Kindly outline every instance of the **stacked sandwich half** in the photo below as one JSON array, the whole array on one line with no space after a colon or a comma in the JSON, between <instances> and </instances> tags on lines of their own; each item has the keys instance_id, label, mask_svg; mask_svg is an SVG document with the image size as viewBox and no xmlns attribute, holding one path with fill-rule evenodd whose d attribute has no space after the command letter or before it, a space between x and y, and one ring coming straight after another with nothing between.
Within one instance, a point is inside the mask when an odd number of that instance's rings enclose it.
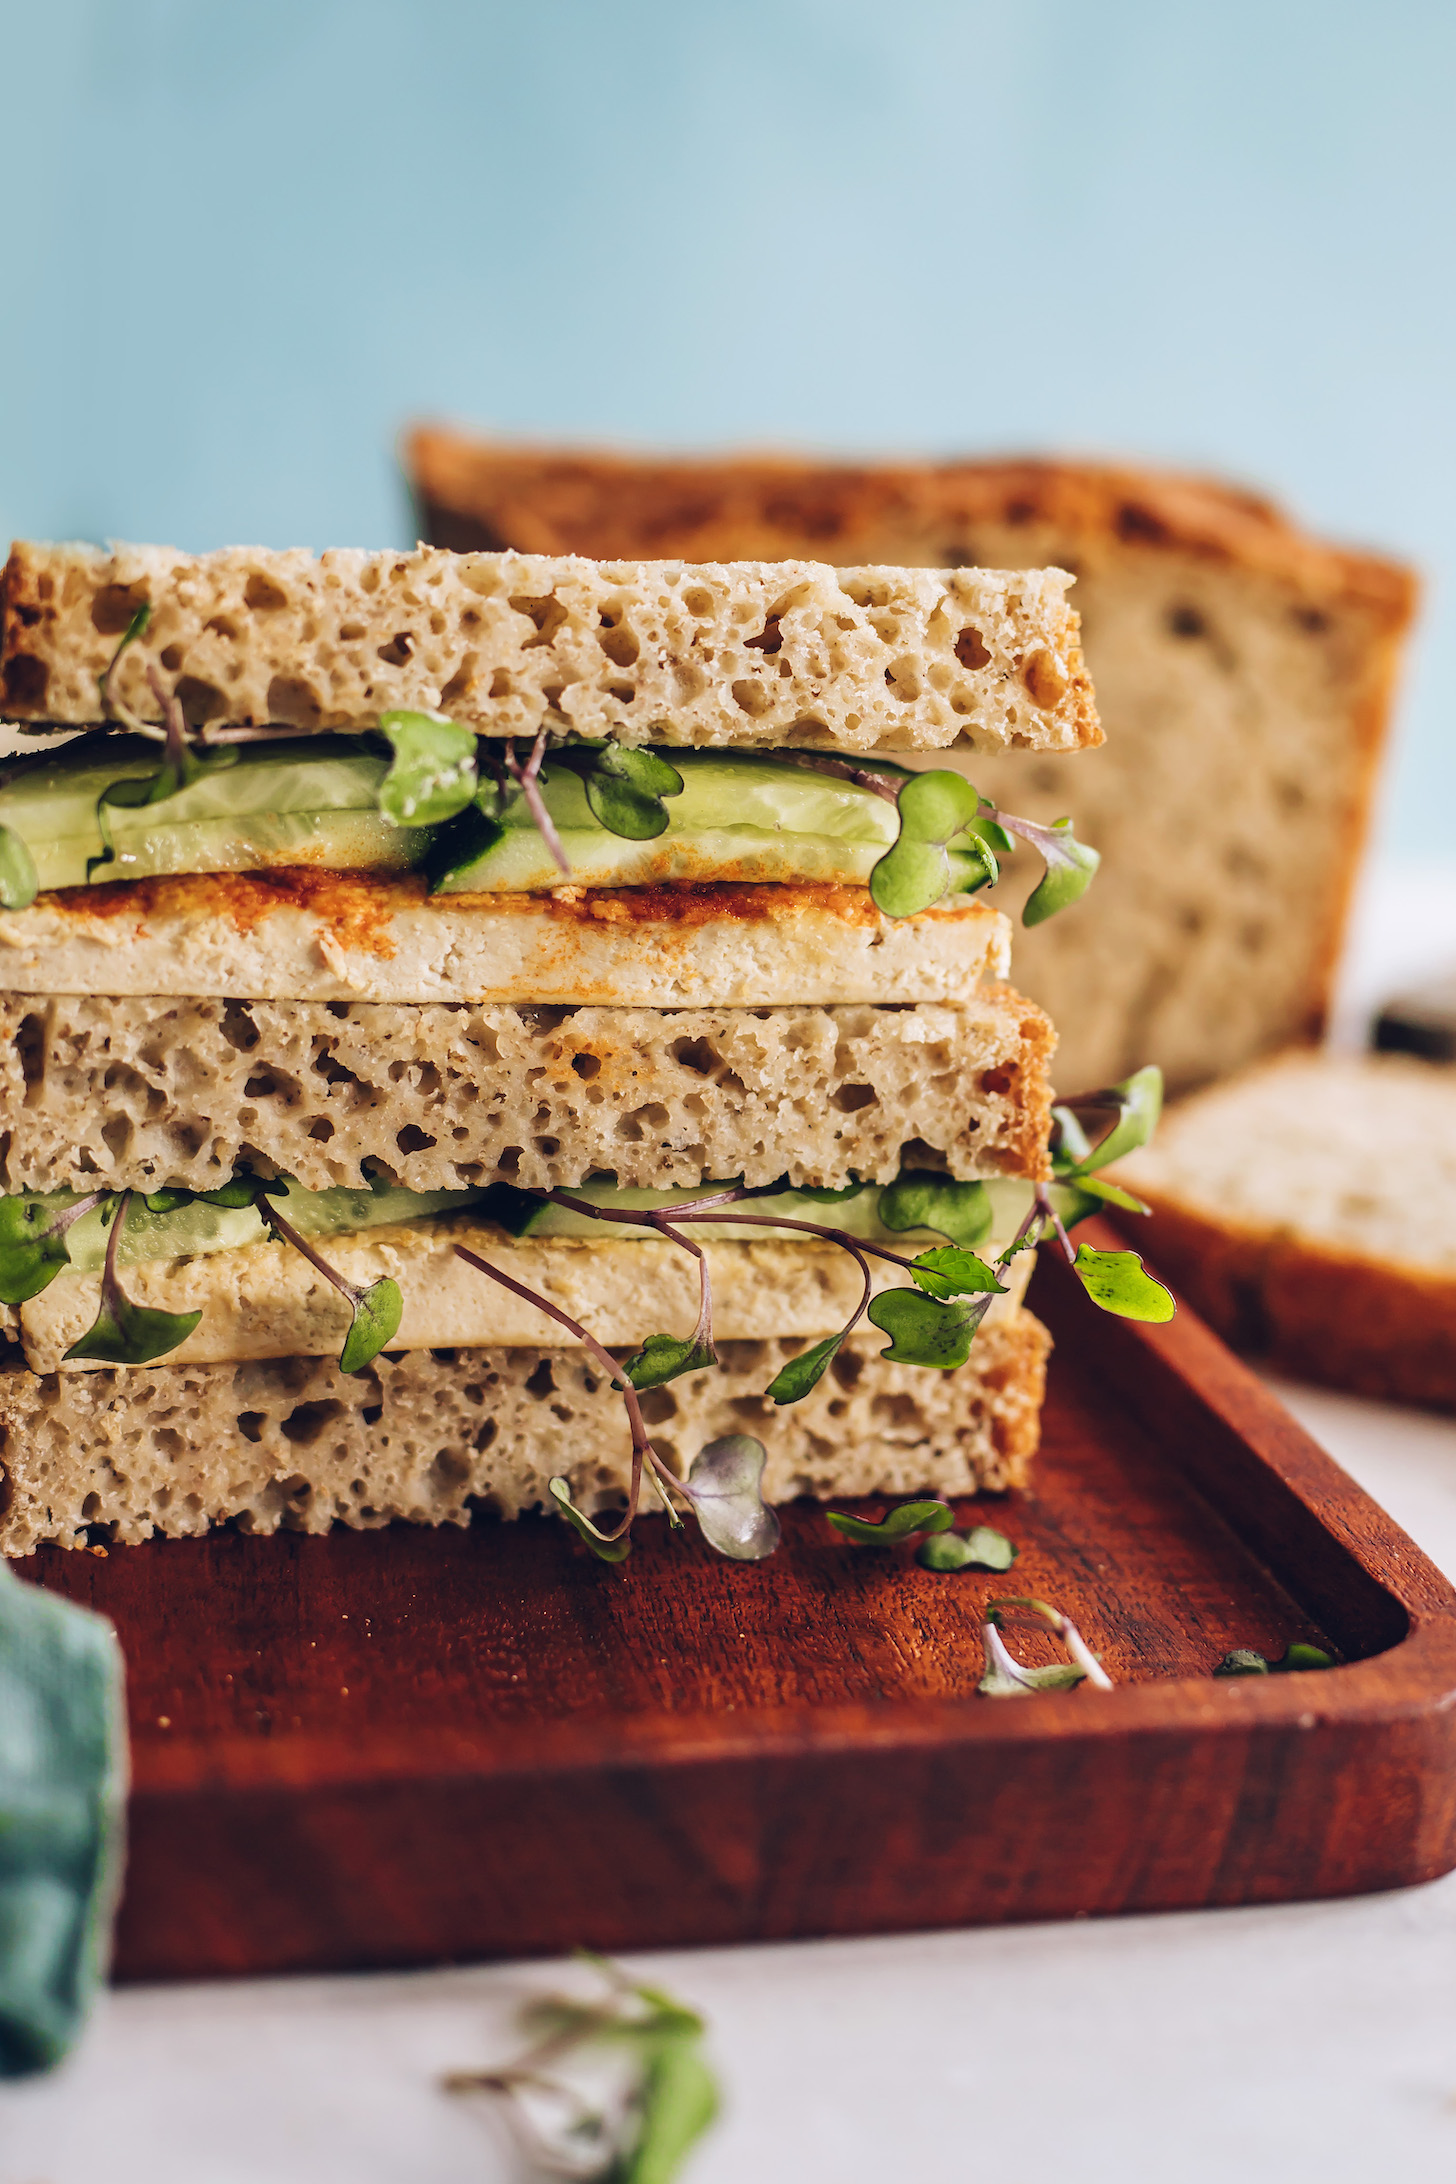
<instances>
[{"instance_id":1,"label":"stacked sandwich half","mask_svg":"<svg viewBox=\"0 0 1456 2184\"><path fill-rule=\"evenodd\" d=\"M1035 1446L1047 1338L1019 1300L1049 1163L1051 1026L1006 984L1009 924L982 896L1011 837L957 774L910 771L893 753L1075 749L1101 740L1060 573L611 564L510 554L216 553L16 547L4 576L3 712L66 737L27 745L0 782L0 1286L8 1347L0 1384L5 1550L205 1530L452 1521L558 1503L586 1533L608 1533L642 1463L661 1503L721 1503L745 1553L765 1542L742 1503L744 1464L765 1498L1016 1484ZM1094 859L1043 828L1048 890L1081 885Z\"/></svg>"}]
</instances>

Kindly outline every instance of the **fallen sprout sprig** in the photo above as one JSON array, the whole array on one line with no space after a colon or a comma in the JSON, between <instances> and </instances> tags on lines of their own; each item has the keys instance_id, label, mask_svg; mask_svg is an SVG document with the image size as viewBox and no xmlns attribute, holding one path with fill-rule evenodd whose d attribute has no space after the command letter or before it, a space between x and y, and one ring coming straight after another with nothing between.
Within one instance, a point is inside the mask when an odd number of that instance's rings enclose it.
<instances>
[{"instance_id":1,"label":"fallen sprout sprig","mask_svg":"<svg viewBox=\"0 0 1456 2184\"><path fill-rule=\"evenodd\" d=\"M1212 1672L1215 1677L1231 1677L1313 1671L1327 1669L1336 1665L1335 1657L1323 1649L1306 1642L1293 1641L1287 1645L1284 1655L1272 1661L1258 1651L1239 1647L1226 1654Z\"/></svg>"},{"instance_id":2,"label":"fallen sprout sprig","mask_svg":"<svg viewBox=\"0 0 1456 2184\"><path fill-rule=\"evenodd\" d=\"M522 2031L533 2036L523 2053L493 2071L456 2071L443 2078L444 2090L455 2095L487 2094L499 2100L523 2155L538 2170L598 2184L671 2184L687 2154L718 2115L718 2084L701 2052L706 2028L702 2017L658 1988L631 1981L611 1961L579 1952L601 1975L607 1991L595 2002L568 1996L542 1997L521 2011ZM600 2073L575 2083L562 2070L614 2059L619 2067L599 2084Z\"/></svg>"},{"instance_id":3,"label":"fallen sprout sprig","mask_svg":"<svg viewBox=\"0 0 1456 2184\"><path fill-rule=\"evenodd\" d=\"M982 1630L986 1666L977 1690L984 1696L1017 1697L1047 1690L1069 1688L1084 1680L1100 1690L1112 1690L1112 1681L1069 1618L1045 1601L1029 1596L1010 1596L989 1601ZM1069 1655L1067 1663L1032 1669L1014 1660L1001 1637L1003 1610L1020 1609L1033 1613L1050 1626Z\"/></svg>"},{"instance_id":4,"label":"fallen sprout sprig","mask_svg":"<svg viewBox=\"0 0 1456 2184\"><path fill-rule=\"evenodd\" d=\"M117 1255L119 1243L134 1194L126 1189L111 1210L110 1226L102 1276L100 1305L93 1326L64 1352L65 1361L82 1360L134 1366L153 1362L183 1343L201 1322L202 1310L176 1314L134 1304L126 1295L117 1276Z\"/></svg>"}]
</instances>

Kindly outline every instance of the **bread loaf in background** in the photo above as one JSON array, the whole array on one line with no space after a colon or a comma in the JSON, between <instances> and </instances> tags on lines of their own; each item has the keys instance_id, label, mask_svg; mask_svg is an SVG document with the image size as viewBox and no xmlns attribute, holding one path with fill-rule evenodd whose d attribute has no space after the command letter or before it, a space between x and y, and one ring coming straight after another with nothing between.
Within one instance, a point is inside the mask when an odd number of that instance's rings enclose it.
<instances>
[{"instance_id":1,"label":"bread loaf in background","mask_svg":"<svg viewBox=\"0 0 1456 2184\"><path fill-rule=\"evenodd\" d=\"M1456 1070L1396 1056L1349 1057L1296 1053L1258 1067L1167 1110L1154 1143L1117 1166L1116 1176L1154 1208L1151 1224L1130 1217L1138 1247L1231 1344L1295 1375L1377 1399L1407 1401L1456 1412Z\"/></svg>"},{"instance_id":2,"label":"bread loaf in background","mask_svg":"<svg viewBox=\"0 0 1456 2184\"><path fill-rule=\"evenodd\" d=\"M404 450L426 537L451 548L720 559L808 556L838 563L1068 568L1107 743L1068 762L1035 752L951 760L1001 804L1043 820L1074 813L1079 836L1104 854L1096 884L1076 910L1017 937L1017 980L1059 1026L1058 1082L1064 1090L1095 1086L1154 1059L1177 1091L1226 1074L1323 1026L1405 631L1415 606L1415 580L1401 565L1312 539L1266 500L1207 479L1049 460L861 467L768 457L675 461L513 447L421 428ZM997 900L1017 909L1040 869L1026 856Z\"/></svg>"}]
</instances>

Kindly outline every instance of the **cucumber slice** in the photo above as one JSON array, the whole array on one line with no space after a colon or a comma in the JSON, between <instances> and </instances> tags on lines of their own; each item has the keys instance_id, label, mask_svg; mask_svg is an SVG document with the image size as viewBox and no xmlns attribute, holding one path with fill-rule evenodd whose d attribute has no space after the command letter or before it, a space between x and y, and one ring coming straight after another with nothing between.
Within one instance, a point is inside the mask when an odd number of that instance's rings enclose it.
<instances>
[{"instance_id":1,"label":"cucumber slice","mask_svg":"<svg viewBox=\"0 0 1456 2184\"><path fill-rule=\"evenodd\" d=\"M897 835L894 805L852 781L806 770L769 754L671 751L685 788L667 801L668 827L650 841L614 836L594 817L579 774L548 759L542 771L542 792L579 885L619 885L721 879L749 882L813 881L862 885ZM347 737L315 737L240 746L237 763L150 807L107 806L115 855L95 877L111 881L190 872L248 871L301 863L336 869L403 870L420 866L439 829L394 827L377 809L377 795L391 761ZM92 734L60 751L17 764L0 783L0 820L29 850L41 890L86 885L103 847L95 806L108 785L153 774L161 762L161 746L136 736ZM523 799L514 797L502 816L502 838L473 864L453 870L447 891L540 891L561 883Z\"/></svg>"},{"instance_id":2,"label":"cucumber slice","mask_svg":"<svg viewBox=\"0 0 1456 2184\"><path fill-rule=\"evenodd\" d=\"M663 833L649 840L628 840L608 832L592 814L580 776L548 758L541 771L542 793L577 884L613 886L691 880L731 879L743 882L809 881L861 885L897 837L898 819L894 806L872 791L839 776L813 772L768 754L673 749L665 753L683 777L683 791L665 800L668 823ZM523 802L517 799L502 816L505 837L471 865L456 869L443 891L531 891L557 886L561 879Z\"/></svg>"},{"instance_id":3,"label":"cucumber slice","mask_svg":"<svg viewBox=\"0 0 1456 2184\"><path fill-rule=\"evenodd\" d=\"M256 1206L223 1209L196 1198L164 1213L151 1213L139 1197L133 1200L117 1253L121 1264L174 1259L246 1247L267 1240L271 1232ZM317 1239L451 1213L481 1202L487 1191L417 1193L402 1189L341 1188L309 1193L290 1181L286 1195L275 1200L287 1221L305 1235ZM105 1204L80 1217L67 1233L71 1265L82 1272L101 1269L110 1227ZM80 1194L61 1191L38 1202L61 1211Z\"/></svg>"},{"instance_id":4,"label":"cucumber slice","mask_svg":"<svg viewBox=\"0 0 1456 2184\"><path fill-rule=\"evenodd\" d=\"M809 1193L787 1189L737 1203L723 1211L815 1222L911 1256L947 1241L940 1232L929 1230L891 1230L878 1220L879 1185L863 1185L851 1197L831 1203ZM655 1231L620 1222L601 1222L574 1208L540 1200L510 1185L491 1186L483 1211L515 1237L584 1239L598 1242L648 1239ZM618 1187L609 1179L595 1179L572 1189L571 1196L615 1211L667 1209L733 1185L707 1182L694 1187L665 1191ZM989 1256L1012 1237L1030 1205L1032 1185L1013 1179L998 1179L984 1185L992 1203L992 1224L980 1252ZM792 1229L753 1229L704 1221L690 1225L696 1241L810 1240Z\"/></svg>"},{"instance_id":5,"label":"cucumber slice","mask_svg":"<svg viewBox=\"0 0 1456 2184\"><path fill-rule=\"evenodd\" d=\"M241 746L237 764L200 780L156 806L107 806L116 855L100 875L109 881L188 872L245 871L302 863L332 868L407 870L420 861L432 830L394 828L376 809L376 794L390 762L333 736ZM104 847L96 816L97 800L110 784L156 772L162 747L137 736L91 735L64 750L18 766L0 785L0 821L26 842L42 889L87 885L89 865Z\"/></svg>"}]
</instances>

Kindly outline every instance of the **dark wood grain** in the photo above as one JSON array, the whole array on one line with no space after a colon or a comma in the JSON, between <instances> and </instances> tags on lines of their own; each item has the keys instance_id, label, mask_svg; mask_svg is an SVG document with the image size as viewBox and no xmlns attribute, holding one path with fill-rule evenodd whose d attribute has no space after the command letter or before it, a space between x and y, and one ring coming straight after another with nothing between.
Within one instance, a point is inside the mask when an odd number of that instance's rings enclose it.
<instances>
[{"instance_id":1,"label":"dark wood grain","mask_svg":"<svg viewBox=\"0 0 1456 2184\"><path fill-rule=\"evenodd\" d=\"M1022 1546L1012 1579L922 1572L909 1557L853 1550L806 1504L785 1512L785 1547L765 1565L730 1565L650 1521L620 1570L592 1562L558 1521L256 1540L233 1532L110 1553L38 1557L37 1576L115 1617L127 1652L134 1744L131 1859L117 1964L127 1978L424 1962L591 1945L609 1949L1279 1899L1396 1885L1456 1862L1456 1596L1419 1553L1190 1314L1159 1330L1096 1317L1055 1262L1038 1271L1036 1303L1059 1337L1035 1492L965 1504ZM1076 1618L1119 1688L999 1703L976 1698L984 1601L1007 1588L1049 1596ZM1232 1645L1279 1653L1292 1637L1326 1644L1350 1664L1320 1675L1214 1681L1208 1671ZM1051 1640L1017 1632L1027 1658L1052 1658Z\"/></svg>"}]
</instances>

